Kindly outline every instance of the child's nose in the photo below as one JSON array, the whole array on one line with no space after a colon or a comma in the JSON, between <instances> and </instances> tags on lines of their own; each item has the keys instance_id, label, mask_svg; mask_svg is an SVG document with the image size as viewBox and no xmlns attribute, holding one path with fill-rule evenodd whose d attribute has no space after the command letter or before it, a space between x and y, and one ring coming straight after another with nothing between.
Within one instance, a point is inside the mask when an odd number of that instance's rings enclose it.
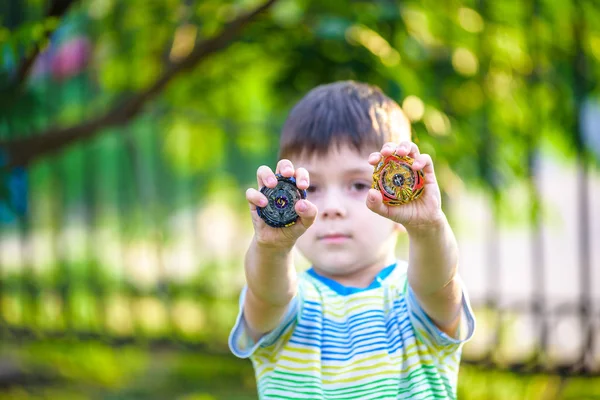
<instances>
[{"instance_id":1,"label":"child's nose","mask_svg":"<svg viewBox=\"0 0 600 400\"><path fill-rule=\"evenodd\" d=\"M346 217L346 208L344 205L344 200L341 194L335 191L328 191L325 197L324 196L321 214L322 217L332 218L337 217Z\"/></svg>"}]
</instances>

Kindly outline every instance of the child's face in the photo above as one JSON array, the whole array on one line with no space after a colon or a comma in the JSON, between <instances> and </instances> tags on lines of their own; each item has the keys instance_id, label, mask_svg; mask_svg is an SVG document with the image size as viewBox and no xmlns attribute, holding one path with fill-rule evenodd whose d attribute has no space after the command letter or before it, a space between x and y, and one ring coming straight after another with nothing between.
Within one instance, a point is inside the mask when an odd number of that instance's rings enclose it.
<instances>
[{"instance_id":1,"label":"child's face","mask_svg":"<svg viewBox=\"0 0 600 400\"><path fill-rule=\"evenodd\" d=\"M369 153L361 154L347 146L339 147L333 146L325 157L307 156L290 158L296 168L303 167L308 170L310 177L310 185L307 198L318 207L318 215L316 221L297 241L298 248L319 272L328 276L350 276L355 272L378 265L382 267L393 261L397 234L401 226L386 218L379 216L367 208L366 203L367 194L372 182L373 167L367 161Z\"/></svg>"}]
</instances>

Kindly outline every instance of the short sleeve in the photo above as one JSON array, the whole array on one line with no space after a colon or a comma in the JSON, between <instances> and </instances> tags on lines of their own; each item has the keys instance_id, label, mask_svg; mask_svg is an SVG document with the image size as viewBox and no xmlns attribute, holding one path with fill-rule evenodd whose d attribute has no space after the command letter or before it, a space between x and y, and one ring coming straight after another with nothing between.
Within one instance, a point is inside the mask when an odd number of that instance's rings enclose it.
<instances>
[{"instance_id":1,"label":"short sleeve","mask_svg":"<svg viewBox=\"0 0 600 400\"><path fill-rule=\"evenodd\" d=\"M248 358L260 347L267 347L274 344L293 324L296 320L299 310L299 302L298 295L292 299L284 316L277 327L264 335L255 343L249 334L243 312L244 301L247 290L247 286L245 286L240 294L238 315L235 324L230 333L229 338L229 347L231 352L236 356L240 358Z\"/></svg>"},{"instance_id":2,"label":"short sleeve","mask_svg":"<svg viewBox=\"0 0 600 400\"><path fill-rule=\"evenodd\" d=\"M466 291L463 284L461 317L458 331L455 338L440 330L425 312L418 301L411 287L407 283L407 289L405 293L405 299L410 320L417 334L419 334L424 342L435 347L457 347L466 342L472 337L475 329L475 320Z\"/></svg>"}]
</instances>

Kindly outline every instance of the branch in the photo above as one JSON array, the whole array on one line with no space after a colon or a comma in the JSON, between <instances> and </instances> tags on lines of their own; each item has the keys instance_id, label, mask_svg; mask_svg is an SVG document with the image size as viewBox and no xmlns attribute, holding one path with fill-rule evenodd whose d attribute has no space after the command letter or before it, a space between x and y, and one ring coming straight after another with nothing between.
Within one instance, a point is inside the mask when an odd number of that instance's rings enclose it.
<instances>
[{"instance_id":1,"label":"branch","mask_svg":"<svg viewBox=\"0 0 600 400\"><path fill-rule=\"evenodd\" d=\"M24 84L31 68L40 52L41 43L38 43L30 54L24 59L22 61L18 67L15 79L16 86L20 86ZM51 18L53 17L60 18L64 16L72 4L74 4L76 0L52 0L45 19ZM49 38L58 27L53 27L55 28L45 31L45 38Z\"/></svg>"},{"instance_id":2,"label":"branch","mask_svg":"<svg viewBox=\"0 0 600 400\"><path fill-rule=\"evenodd\" d=\"M261 13L273 5L278 0L268 0L254 10L239 17L225 26L224 30L218 35L197 44L189 55L180 61L169 65L162 75L148 88L141 91L121 102L101 116L70 127L62 128L52 128L36 135L7 141L0 141L0 152L4 152L4 167L24 166L40 157L59 150L75 142L94 137L101 130L108 127L124 125L139 113L147 102L161 92L168 83L177 75L196 66L210 55L226 47L244 27Z\"/></svg>"}]
</instances>

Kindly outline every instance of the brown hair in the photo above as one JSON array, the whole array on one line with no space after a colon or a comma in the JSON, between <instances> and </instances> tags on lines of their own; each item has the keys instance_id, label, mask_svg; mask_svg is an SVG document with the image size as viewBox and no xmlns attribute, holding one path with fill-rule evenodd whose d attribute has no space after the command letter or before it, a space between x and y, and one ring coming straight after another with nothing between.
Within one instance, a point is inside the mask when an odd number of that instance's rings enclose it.
<instances>
[{"instance_id":1,"label":"brown hair","mask_svg":"<svg viewBox=\"0 0 600 400\"><path fill-rule=\"evenodd\" d=\"M385 142L397 142L410 139L410 124L398 104L387 96L376 86L353 81L341 81L333 83L317 86L306 94L292 109L283 127L280 141L279 158L287 158L291 155L315 154L321 156L326 154L332 145L348 145L360 152L366 148L377 152Z\"/></svg>"}]
</instances>

